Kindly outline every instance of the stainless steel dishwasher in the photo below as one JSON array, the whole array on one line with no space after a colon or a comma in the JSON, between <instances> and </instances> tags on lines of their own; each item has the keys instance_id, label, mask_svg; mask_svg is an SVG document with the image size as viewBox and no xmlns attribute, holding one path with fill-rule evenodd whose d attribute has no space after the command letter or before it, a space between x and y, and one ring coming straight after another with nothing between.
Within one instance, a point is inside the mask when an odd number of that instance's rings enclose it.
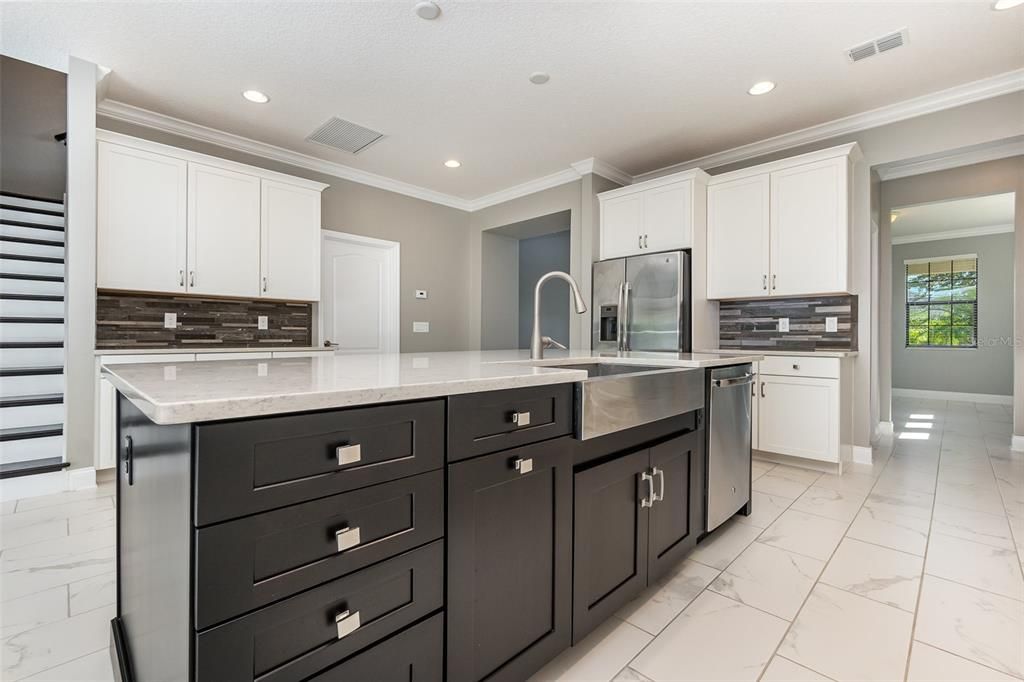
<instances>
[{"instance_id":1,"label":"stainless steel dishwasher","mask_svg":"<svg viewBox=\"0 0 1024 682\"><path fill-rule=\"evenodd\" d=\"M747 505L751 498L751 385L754 379L750 363L712 369L708 374L708 421L707 425L708 455L706 531L713 530Z\"/></svg>"}]
</instances>

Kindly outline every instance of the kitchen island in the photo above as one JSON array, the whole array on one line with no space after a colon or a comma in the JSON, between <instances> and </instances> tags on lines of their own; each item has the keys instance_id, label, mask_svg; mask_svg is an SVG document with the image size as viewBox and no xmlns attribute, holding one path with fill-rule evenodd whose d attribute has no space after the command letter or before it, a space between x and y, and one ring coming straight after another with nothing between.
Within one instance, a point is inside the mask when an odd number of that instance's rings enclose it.
<instances>
[{"instance_id":1,"label":"kitchen island","mask_svg":"<svg viewBox=\"0 0 1024 682\"><path fill-rule=\"evenodd\" d=\"M320 357L114 366L104 370L118 392L118 614L112 626L112 654L121 679L260 680L523 679L584 635L686 556L705 529L704 369L754 362L759 356L563 353L535 362L519 350L388 355L324 355ZM631 377L681 381L676 413L647 421L641 408L623 428L588 439L578 428L580 387L603 365L634 366Z\"/></svg>"}]
</instances>

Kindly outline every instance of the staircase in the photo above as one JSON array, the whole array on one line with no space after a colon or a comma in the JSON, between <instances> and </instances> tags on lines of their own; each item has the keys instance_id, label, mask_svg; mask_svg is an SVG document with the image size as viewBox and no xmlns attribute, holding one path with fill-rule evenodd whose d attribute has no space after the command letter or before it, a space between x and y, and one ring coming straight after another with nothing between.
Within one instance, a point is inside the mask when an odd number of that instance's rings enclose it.
<instances>
[{"instance_id":1,"label":"staircase","mask_svg":"<svg viewBox=\"0 0 1024 682\"><path fill-rule=\"evenodd\" d=\"M68 466L64 456L64 272L64 205L62 201L0 191L0 479L56 471Z\"/></svg>"}]
</instances>

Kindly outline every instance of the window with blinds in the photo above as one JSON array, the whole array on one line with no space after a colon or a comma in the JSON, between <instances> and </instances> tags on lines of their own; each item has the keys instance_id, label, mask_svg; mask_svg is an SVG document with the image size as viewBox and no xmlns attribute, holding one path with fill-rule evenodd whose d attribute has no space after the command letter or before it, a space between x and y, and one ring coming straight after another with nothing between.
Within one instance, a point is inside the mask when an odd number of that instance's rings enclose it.
<instances>
[{"instance_id":1,"label":"window with blinds","mask_svg":"<svg viewBox=\"0 0 1024 682\"><path fill-rule=\"evenodd\" d=\"M977 320L978 262L976 254L933 259L918 259L905 261L906 293L906 347L911 348L977 348Z\"/></svg>"}]
</instances>

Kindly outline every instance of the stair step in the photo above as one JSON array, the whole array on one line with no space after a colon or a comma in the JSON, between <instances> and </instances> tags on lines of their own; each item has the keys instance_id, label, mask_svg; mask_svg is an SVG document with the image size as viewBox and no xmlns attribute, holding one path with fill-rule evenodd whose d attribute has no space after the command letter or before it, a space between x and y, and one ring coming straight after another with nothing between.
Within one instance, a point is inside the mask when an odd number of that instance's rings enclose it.
<instances>
[{"instance_id":1,"label":"stair step","mask_svg":"<svg viewBox=\"0 0 1024 682\"><path fill-rule=\"evenodd\" d=\"M26 349L49 348L63 348L63 340L28 340L8 341L0 340L0 349Z\"/></svg>"},{"instance_id":2,"label":"stair step","mask_svg":"<svg viewBox=\"0 0 1024 682\"><path fill-rule=\"evenodd\" d=\"M0 210L14 210L23 212L62 217L65 215L63 210L46 209L21 205L15 205L5 202L0 198Z\"/></svg>"},{"instance_id":3,"label":"stair step","mask_svg":"<svg viewBox=\"0 0 1024 682\"><path fill-rule=\"evenodd\" d=\"M57 317L43 317L21 316L0 316L0 324L63 324L65 319Z\"/></svg>"},{"instance_id":4,"label":"stair step","mask_svg":"<svg viewBox=\"0 0 1024 682\"><path fill-rule=\"evenodd\" d=\"M64 350L61 346L54 348L5 348L0 351L0 367L5 368L56 367L63 365L65 361L64 356ZM51 392L47 388L38 392ZM30 393L35 391L21 391Z\"/></svg>"},{"instance_id":5,"label":"stair step","mask_svg":"<svg viewBox=\"0 0 1024 682\"><path fill-rule=\"evenodd\" d=\"M51 375L56 375L63 374L64 369L63 366L21 366L17 367L12 367L0 368L0 377L28 376Z\"/></svg>"},{"instance_id":6,"label":"stair step","mask_svg":"<svg viewBox=\"0 0 1024 682\"><path fill-rule=\"evenodd\" d=\"M6 217L4 217L0 219L0 225L6 225L24 228L35 229L57 232L65 232L64 225L43 224L24 221Z\"/></svg>"},{"instance_id":7,"label":"stair step","mask_svg":"<svg viewBox=\"0 0 1024 682\"><path fill-rule=\"evenodd\" d=\"M37 281L54 282L63 282L64 280L63 276L49 275L41 275L26 273L0 272L0 279L11 279Z\"/></svg>"},{"instance_id":8,"label":"stair step","mask_svg":"<svg viewBox=\"0 0 1024 682\"><path fill-rule=\"evenodd\" d=\"M63 394L59 393L27 395L18 396L0 397L0 408L26 407L44 405L53 405L63 403Z\"/></svg>"},{"instance_id":9,"label":"stair step","mask_svg":"<svg viewBox=\"0 0 1024 682\"><path fill-rule=\"evenodd\" d=\"M17 427L0 429L0 442L7 441L23 440L63 435L63 424L51 424L47 425Z\"/></svg>"},{"instance_id":10,"label":"stair step","mask_svg":"<svg viewBox=\"0 0 1024 682\"><path fill-rule=\"evenodd\" d=\"M60 471L69 466L69 462L65 462L59 457L48 458L3 464L0 464L0 479L32 475L42 473L55 472Z\"/></svg>"},{"instance_id":11,"label":"stair step","mask_svg":"<svg viewBox=\"0 0 1024 682\"><path fill-rule=\"evenodd\" d=\"M32 195L22 193L0 190L0 201L5 204L22 207L22 206L47 209L64 211L64 203L62 199Z\"/></svg>"},{"instance_id":12,"label":"stair step","mask_svg":"<svg viewBox=\"0 0 1024 682\"><path fill-rule=\"evenodd\" d=\"M63 215L54 215L50 212L37 209L21 208L6 206L0 206L0 220L24 223L34 226L42 226L55 228L63 230L65 225L65 219Z\"/></svg>"},{"instance_id":13,"label":"stair step","mask_svg":"<svg viewBox=\"0 0 1024 682\"><path fill-rule=\"evenodd\" d=\"M27 293L0 293L0 300L38 301L63 301L65 297L58 295L29 294Z\"/></svg>"},{"instance_id":14,"label":"stair step","mask_svg":"<svg viewBox=\"0 0 1024 682\"><path fill-rule=\"evenodd\" d=\"M64 259L62 258L43 256L28 255L5 253L0 253L0 259L22 261L46 263L59 264L64 264Z\"/></svg>"},{"instance_id":15,"label":"stair step","mask_svg":"<svg viewBox=\"0 0 1024 682\"><path fill-rule=\"evenodd\" d=\"M8 235L0 236L0 242L5 242L36 245L63 248L65 245L63 241L37 238L23 237Z\"/></svg>"}]
</instances>

